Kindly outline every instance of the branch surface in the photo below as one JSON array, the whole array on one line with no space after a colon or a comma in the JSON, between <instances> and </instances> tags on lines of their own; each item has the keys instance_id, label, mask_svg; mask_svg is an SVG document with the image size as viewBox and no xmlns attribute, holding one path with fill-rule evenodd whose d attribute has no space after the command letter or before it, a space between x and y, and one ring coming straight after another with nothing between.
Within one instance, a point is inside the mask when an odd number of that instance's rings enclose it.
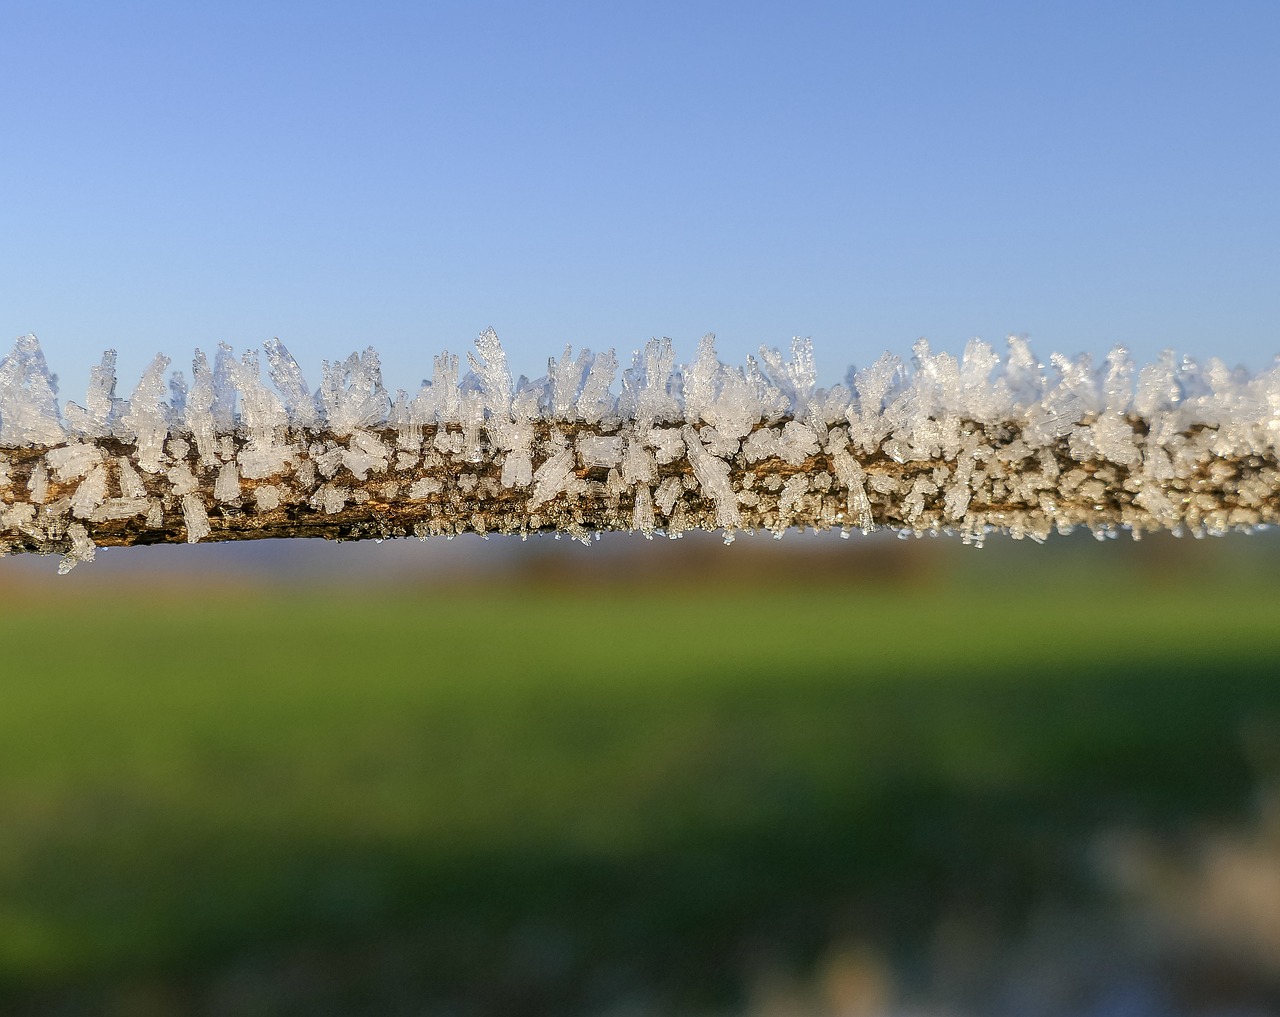
<instances>
[{"instance_id":1,"label":"branch surface","mask_svg":"<svg viewBox=\"0 0 1280 1017\"><path fill-rule=\"evenodd\" d=\"M255 353L236 361L224 347L214 368L197 352L192 388L176 377L165 393L166 358L157 358L129 400L116 399L112 354L94 372L86 405L58 407L39 347L27 336L0 365L0 552L61 553L64 572L102 546L303 537L343 540L438 535L564 533L583 540L605 530L677 536L690 529L783 533L790 528L954 533L972 543L997 530L1037 540L1084 525L1099 534L1164 530L1202 534L1274 524L1280 515L1280 471L1276 453L1280 375L1212 374L1185 361L1145 367L1134 384L1132 363L1115 354L1103 372L1059 358L1053 378L1018 345L1002 360L972 344L962 361L917 347L913 373L893 357L849 376L847 386L817 389L808 346L796 344L791 361L762 350L765 367L725 368L705 340L696 364L674 368L668 343L651 343L616 385L614 354L552 360L547 378L512 383L496 336L485 334L463 380L455 356L436 357L437 376L414 396L386 394L372 350L326 368L324 383L313 394L283 346L267 344L273 389L262 382Z\"/></svg>"}]
</instances>

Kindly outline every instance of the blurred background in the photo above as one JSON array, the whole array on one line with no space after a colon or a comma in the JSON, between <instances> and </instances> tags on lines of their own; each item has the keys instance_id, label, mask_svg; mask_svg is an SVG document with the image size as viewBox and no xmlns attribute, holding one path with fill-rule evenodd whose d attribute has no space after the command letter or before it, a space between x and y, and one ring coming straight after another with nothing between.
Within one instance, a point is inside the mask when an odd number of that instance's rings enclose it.
<instances>
[{"instance_id":1,"label":"blurred background","mask_svg":"<svg viewBox=\"0 0 1280 1017\"><path fill-rule=\"evenodd\" d=\"M251 545L111 550L59 580L52 560L0 560L0 1012L26 1015L331 1014L1053 1015L1123 1017L1280 1014L1280 543L1269 533L1212 540L1054 538L1045 545L789 535L785 540L641 540ZM374 343L391 387L415 388L436 354L495 326L517 372L537 376L566 343L627 351L668 334L683 359L713 330L728 362L798 334L814 338L822 385L922 336L957 354L969 337L1029 333L1041 356L1129 346L1141 362L1167 347L1262 370L1280 349L1280 8L1273 3L572 3L127 3L6 3L0 16L0 332L39 334L65 399L80 399L103 347L118 348L123 397L153 355L282 338L316 384L321 363Z\"/></svg>"},{"instance_id":2,"label":"blurred background","mask_svg":"<svg viewBox=\"0 0 1280 1017\"><path fill-rule=\"evenodd\" d=\"M1266 533L1201 540L1058 537L1041 546L998 539L979 550L940 538L719 538L489 541L474 537L345 545L306 541L108 551L60 579L51 559L0 560L0 1007L14 1014L308 1014L1135 1015L1280 1013L1280 542Z\"/></svg>"}]
</instances>

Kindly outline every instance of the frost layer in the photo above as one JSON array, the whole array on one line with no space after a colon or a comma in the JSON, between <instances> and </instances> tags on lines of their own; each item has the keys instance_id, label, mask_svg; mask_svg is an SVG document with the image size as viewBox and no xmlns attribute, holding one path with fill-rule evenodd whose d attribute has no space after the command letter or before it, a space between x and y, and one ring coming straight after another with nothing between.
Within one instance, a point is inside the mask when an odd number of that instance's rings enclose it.
<instances>
[{"instance_id":1,"label":"frost layer","mask_svg":"<svg viewBox=\"0 0 1280 1017\"><path fill-rule=\"evenodd\" d=\"M0 364L0 552L62 552L64 571L106 545L286 536L375 537L554 532L587 539L594 530L628 530L677 536L690 527L734 531L891 527L905 534L946 531L974 543L995 530L1038 540L1083 524L1100 536L1163 529L1200 535L1275 523L1280 504L1276 448L1280 431L1280 365L1257 375L1168 355L1139 369L1119 347L1100 366L1055 354L1041 364L1025 341L1012 337L1004 354L975 339L958 359L917 342L909 362L888 354L829 388L818 387L810 341L793 339L789 356L769 348L739 367L719 361L713 336L704 337L691 364L677 366L670 339L652 340L622 370L615 352L565 351L542 378L512 380L498 336L488 330L464 360L446 352L434 358L434 376L416 391L387 392L373 348L325 366L314 390L281 342L266 343L267 377L255 352L194 353L190 383L158 355L126 399L117 398L114 351L91 370L84 404L61 404L36 337L22 336Z\"/></svg>"}]
</instances>

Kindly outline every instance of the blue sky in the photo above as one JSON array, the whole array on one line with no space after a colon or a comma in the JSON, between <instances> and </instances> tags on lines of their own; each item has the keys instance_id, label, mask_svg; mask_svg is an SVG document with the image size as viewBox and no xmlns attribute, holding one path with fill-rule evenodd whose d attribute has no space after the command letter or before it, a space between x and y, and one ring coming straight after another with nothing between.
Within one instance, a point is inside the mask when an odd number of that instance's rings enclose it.
<instances>
[{"instance_id":1,"label":"blue sky","mask_svg":"<svg viewBox=\"0 0 1280 1017\"><path fill-rule=\"evenodd\" d=\"M812 335L825 381L921 336L958 353L967 337L1029 333L1039 350L1101 351L1120 341L1145 359L1166 346L1262 368L1280 344L1280 4L1226 3L644 3L275 4L3 3L0 122L0 332L40 334L66 398L78 398L100 349L118 347L125 389L157 350L184 361L193 347L283 338L317 382L319 361L376 344L391 385L416 385L440 348L464 349L482 328L497 327L518 370L538 374L565 343L630 350L655 333L672 336L686 356L704 331L717 331L725 358Z\"/></svg>"}]
</instances>

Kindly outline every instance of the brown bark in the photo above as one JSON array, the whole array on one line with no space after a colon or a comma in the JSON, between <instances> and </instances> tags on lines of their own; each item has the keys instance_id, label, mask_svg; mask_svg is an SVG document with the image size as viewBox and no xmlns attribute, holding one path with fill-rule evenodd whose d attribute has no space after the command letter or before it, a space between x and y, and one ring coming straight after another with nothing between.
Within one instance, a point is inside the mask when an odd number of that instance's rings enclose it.
<instances>
[{"instance_id":1,"label":"brown bark","mask_svg":"<svg viewBox=\"0 0 1280 1017\"><path fill-rule=\"evenodd\" d=\"M708 494L687 454L655 464L652 480L628 478L620 465L594 465L577 456L567 490L538 502L529 486L503 486L504 451L479 444L479 462L461 455L449 432L426 427L420 439L390 429L373 433L391 451L385 465L360 476L333 461L347 447L348 437L322 433L281 435L292 448L290 464L271 476L218 481L225 467L234 467L249 441L244 434L226 437L217 460L199 460L189 440L170 441L162 473L140 469L133 445L112 438L95 441L106 471L105 502L93 511L74 502L85 476L58 477L47 465L48 448L0 448L0 550L7 552L66 552L77 545L116 546L189 541L196 501L208 519L207 541L310 537L343 540L430 535L564 533L586 540L595 531L640 530L676 533L692 528L782 532L787 528L836 529L886 527L915 532L949 530L978 541L992 528L1038 539L1063 528L1221 530L1275 523L1280 517L1277 462L1272 456L1205 455L1187 476L1158 479L1140 465L1077 458L1066 439L1023 453L1016 426L965 425L986 451L980 460L961 456L898 462L881 453L862 457L835 442L793 463L777 457L752 463L740 453L723 460L736 503L736 522L725 528L725 505ZM534 467L594 429L576 424L541 424L531 451ZM652 520L636 508L639 501L653 503ZM184 491L182 476L190 476L195 487Z\"/></svg>"}]
</instances>

